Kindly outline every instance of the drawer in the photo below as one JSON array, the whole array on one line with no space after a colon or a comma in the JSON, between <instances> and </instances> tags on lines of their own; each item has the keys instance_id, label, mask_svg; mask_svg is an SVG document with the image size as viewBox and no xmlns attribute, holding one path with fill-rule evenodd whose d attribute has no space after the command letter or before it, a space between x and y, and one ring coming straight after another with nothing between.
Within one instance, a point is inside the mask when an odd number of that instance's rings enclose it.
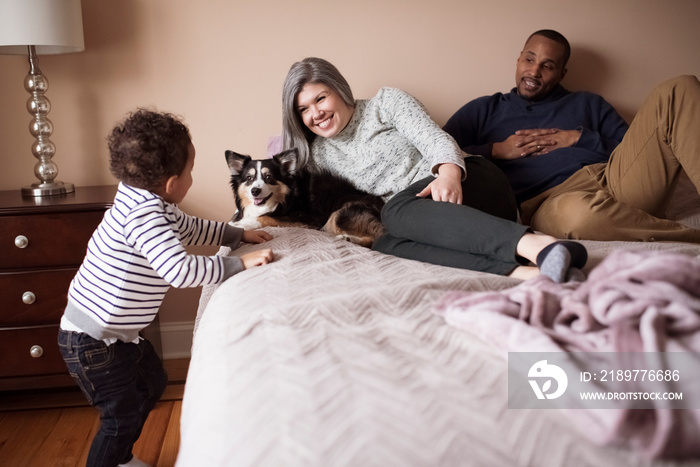
<instances>
[{"instance_id":1,"label":"drawer","mask_svg":"<svg viewBox=\"0 0 700 467\"><path fill-rule=\"evenodd\" d=\"M68 373L57 344L58 326L52 326L32 327L0 330L0 378L6 377L63 374Z\"/></svg>"},{"instance_id":2,"label":"drawer","mask_svg":"<svg viewBox=\"0 0 700 467\"><path fill-rule=\"evenodd\" d=\"M63 266L76 266L80 264L84 257L89 239L104 215L104 210L97 210L67 213L47 213L43 214L0 216L0 269L20 269ZM16 246L17 237L26 237L26 244L23 248Z\"/></svg>"},{"instance_id":3,"label":"drawer","mask_svg":"<svg viewBox=\"0 0 700 467\"><path fill-rule=\"evenodd\" d=\"M0 274L0 327L57 324L61 318L67 302L67 294L70 283L78 268L66 269L8 274Z\"/></svg>"}]
</instances>

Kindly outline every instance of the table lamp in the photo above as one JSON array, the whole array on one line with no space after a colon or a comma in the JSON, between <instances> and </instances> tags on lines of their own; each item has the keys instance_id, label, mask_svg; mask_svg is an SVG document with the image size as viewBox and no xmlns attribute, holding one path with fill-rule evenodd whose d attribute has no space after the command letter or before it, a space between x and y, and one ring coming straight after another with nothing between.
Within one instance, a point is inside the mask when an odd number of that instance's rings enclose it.
<instances>
[{"instance_id":1,"label":"table lamp","mask_svg":"<svg viewBox=\"0 0 700 467\"><path fill-rule=\"evenodd\" d=\"M74 192L74 185L56 180L59 168L52 160L57 148L49 138L53 132L53 124L47 117L50 107L50 102L44 94L48 87L48 81L38 67L38 55L77 52L84 50L81 4L80 0L3 0L0 4L0 54L27 54L29 62L29 72L24 81L24 86L30 96L27 102L27 109L33 117L29 125L30 132L35 139L32 148L32 154L38 159L33 172L40 181L22 189L22 195L28 197L39 197L57 195Z\"/></svg>"}]
</instances>

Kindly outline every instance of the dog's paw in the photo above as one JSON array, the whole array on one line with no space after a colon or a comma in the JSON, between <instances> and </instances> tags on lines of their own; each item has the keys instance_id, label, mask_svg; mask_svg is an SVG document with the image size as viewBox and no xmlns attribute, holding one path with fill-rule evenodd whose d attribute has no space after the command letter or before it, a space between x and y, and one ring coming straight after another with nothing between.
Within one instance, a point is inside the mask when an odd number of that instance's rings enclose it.
<instances>
[{"instance_id":1,"label":"dog's paw","mask_svg":"<svg viewBox=\"0 0 700 467\"><path fill-rule=\"evenodd\" d=\"M259 222L257 218L244 218L238 221L230 221L229 224L235 227L241 228L245 230L253 230L258 229L262 227L261 223Z\"/></svg>"}]
</instances>

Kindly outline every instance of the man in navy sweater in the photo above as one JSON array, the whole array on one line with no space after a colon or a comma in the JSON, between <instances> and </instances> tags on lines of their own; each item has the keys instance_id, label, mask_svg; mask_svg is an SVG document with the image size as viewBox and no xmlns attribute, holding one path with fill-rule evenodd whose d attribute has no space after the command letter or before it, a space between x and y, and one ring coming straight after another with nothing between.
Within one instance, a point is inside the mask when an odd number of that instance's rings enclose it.
<instances>
[{"instance_id":1,"label":"man in navy sweater","mask_svg":"<svg viewBox=\"0 0 700 467\"><path fill-rule=\"evenodd\" d=\"M700 231L661 217L675 182L683 168L700 193L700 83L695 76L678 77L656 86L629 127L612 106L594 93L567 91L560 83L566 74L570 50L569 41L556 31L540 30L529 37L517 61L516 86L510 93L482 97L468 103L456 112L444 127L467 153L482 155L500 167L509 179L522 209L523 220L535 229L557 237L599 240L668 241L700 242Z\"/></svg>"}]
</instances>

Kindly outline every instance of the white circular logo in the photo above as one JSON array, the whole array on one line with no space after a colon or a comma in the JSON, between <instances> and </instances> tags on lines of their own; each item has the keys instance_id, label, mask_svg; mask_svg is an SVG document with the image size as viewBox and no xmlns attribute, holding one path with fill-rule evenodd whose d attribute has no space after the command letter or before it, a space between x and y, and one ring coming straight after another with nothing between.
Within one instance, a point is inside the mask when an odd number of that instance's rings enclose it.
<instances>
[{"instance_id":1,"label":"white circular logo","mask_svg":"<svg viewBox=\"0 0 700 467\"><path fill-rule=\"evenodd\" d=\"M541 360L532 365L528 373L529 382L538 399L555 399L561 396L566 390L568 383L568 379L566 373L559 366L552 364L548 364L546 360ZM549 392L552 388L552 380L556 381L556 390ZM542 380L542 385L538 382Z\"/></svg>"}]
</instances>

